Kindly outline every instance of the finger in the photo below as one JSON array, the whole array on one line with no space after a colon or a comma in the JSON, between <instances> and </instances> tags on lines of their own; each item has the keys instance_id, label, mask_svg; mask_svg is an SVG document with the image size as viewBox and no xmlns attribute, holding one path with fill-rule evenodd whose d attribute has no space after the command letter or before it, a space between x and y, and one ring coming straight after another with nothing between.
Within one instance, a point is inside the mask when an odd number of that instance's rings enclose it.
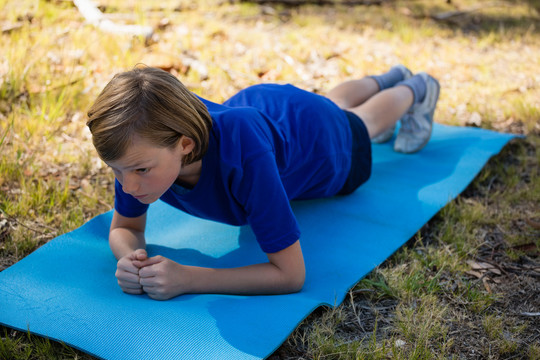
<instances>
[{"instance_id":1,"label":"finger","mask_svg":"<svg viewBox=\"0 0 540 360\"><path fill-rule=\"evenodd\" d=\"M128 272L134 274L138 274L139 270L139 268L134 265L130 260L122 258L118 261L117 266L117 271L121 271Z\"/></svg>"},{"instance_id":2,"label":"finger","mask_svg":"<svg viewBox=\"0 0 540 360\"><path fill-rule=\"evenodd\" d=\"M120 287L121 287L123 291L126 290L133 291L138 290L142 290L142 286L138 283L126 282L127 281L118 280L118 283Z\"/></svg>"},{"instance_id":3,"label":"finger","mask_svg":"<svg viewBox=\"0 0 540 360\"><path fill-rule=\"evenodd\" d=\"M139 280L139 284L143 287L147 286L148 287L155 287L157 284L157 278L153 276L149 277L141 277Z\"/></svg>"},{"instance_id":4,"label":"finger","mask_svg":"<svg viewBox=\"0 0 540 360\"><path fill-rule=\"evenodd\" d=\"M134 253L134 260L144 260L148 258L147 251L144 249L137 249Z\"/></svg>"},{"instance_id":5,"label":"finger","mask_svg":"<svg viewBox=\"0 0 540 360\"><path fill-rule=\"evenodd\" d=\"M137 295L144 294L144 293L143 289L139 288L140 289L136 289L122 288L122 290L123 292L128 294Z\"/></svg>"},{"instance_id":6,"label":"finger","mask_svg":"<svg viewBox=\"0 0 540 360\"><path fill-rule=\"evenodd\" d=\"M160 272L160 268L162 268L158 265L154 264L155 265L150 265L140 268L139 273L139 278L149 278L156 277L162 275L162 272Z\"/></svg>"},{"instance_id":7,"label":"finger","mask_svg":"<svg viewBox=\"0 0 540 360\"><path fill-rule=\"evenodd\" d=\"M142 290L152 298L154 298L160 294L157 287L153 286L144 286L143 285Z\"/></svg>"},{"instance_id":8,"label":"finger","mask_svg":"<svg viewBox=\"0 0 540 360\"><path fill-rule=\"evenodd\" d=\"M122 291L137 291L141 290L142 292L142 286L130 285L123 284L121 285L119 284Z\"/></svg>"},{"instance_id":9,"label":"finger","mask_svg":"<svg viewBox=\"0 0 540 360\"><path fill-rule=\"evenodd\" d=\"M117 279L135 283L138 283L139 279L139 278L138 274L135 274L121 270L117 270L116 274L114 275L118 278Z\"/></svg>"},{"instance_id":10,"label":"finger","mask_svg":"<svg viewBox=\"0 0 540 360\"><path fill-rule=\"evenodd\" d=\"M134 263L135 265L140 267L141 268L149 266L162 262L165 258L161 256L155 256L146 259L143 261L134 261Z\"/></svg>"},{"instance_id":11,"label":"finger","mask_svg":"<svg viewBox=\"0 0 540 360\"><path fill-rule=\"evenodd\" d=\"M139 283L135 283L127 282L119 280L118 283L121 288L126 289L141 289L142 287Z\"/></svg>"},{"instance_id":12,"label":"finger","mask_svg":"<svg viewBox=\"0 0 540 360\"><path fill-rule=\"evenodd\" d=\"M148 296L154 300L163 301L167 300L171 298L172 297L164 294L151 293L153 294L148 294Z\"/></svg>"},{"instance_id":13,"label":"finger","mask_svg":"<svg viewBox=\"0 0 540 360\"><path fill-rule=\"evenodd\" d=\"M159 301L167 300L175 296L171 294L166 292L160 291L158 288L154 287L143 287L143 289L147 294L149 297L155 300L161 300Z\"/></svg>"}]
</instances>

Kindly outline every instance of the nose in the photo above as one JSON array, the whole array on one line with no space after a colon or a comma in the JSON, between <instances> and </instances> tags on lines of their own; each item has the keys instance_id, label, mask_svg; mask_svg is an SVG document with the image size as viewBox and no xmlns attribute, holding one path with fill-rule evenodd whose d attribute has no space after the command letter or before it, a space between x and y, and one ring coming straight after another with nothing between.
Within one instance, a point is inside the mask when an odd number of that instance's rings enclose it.
<instances>
[{"instance_id":1,"label":"nose","mask_svg":"<svg viewBox=\"0 0 540 360\"><path fill-rule=\"evenodd\" d=\"M129 174L124 174L122 177L123 182L122 183L122 188L125 193L133 195L133 194L137 194L137 192L139 189L140 184L137 181L136 176Z\"/></svg>"}]
</instances>

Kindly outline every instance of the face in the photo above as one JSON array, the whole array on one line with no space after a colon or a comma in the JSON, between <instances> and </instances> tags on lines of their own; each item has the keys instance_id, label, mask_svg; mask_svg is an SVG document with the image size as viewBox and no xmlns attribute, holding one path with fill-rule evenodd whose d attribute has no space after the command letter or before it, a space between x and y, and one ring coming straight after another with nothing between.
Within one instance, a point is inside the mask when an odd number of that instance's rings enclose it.
<instances>
[{"instance_id":1,"label":"face","mask_svg":"<svg viewBox=\"0 0 540 360\"><path fill-rule=\"evenodd\" d=\"M148 141L137 136L135 136L131 145L120 159L108 162L107 165L111 167L116 177L122 186L124 192L133 196L142 203L149 204L156 201L168 190L178 177L182 175L183 171L182 162L183 157L193 149L190 145L192 140L183 136L174 148L163 148L157 147Z\"/></svg>"}]
</instances>

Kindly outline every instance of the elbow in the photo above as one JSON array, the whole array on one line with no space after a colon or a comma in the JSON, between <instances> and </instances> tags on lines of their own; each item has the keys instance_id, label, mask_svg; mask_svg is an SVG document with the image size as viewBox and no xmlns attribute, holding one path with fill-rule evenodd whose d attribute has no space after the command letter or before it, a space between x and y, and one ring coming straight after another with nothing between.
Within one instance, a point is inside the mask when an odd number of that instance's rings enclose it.
<instances>
[{"instance_id":1,"label":"elbow","mask_svg":"<svg viewBox=\"0 0 540 360\"><path fill-rule=\"evenodd\" d=\"M303 279L296 281L293 285L292 283L291 289L291 293L296 293L301 291L304 285L305 281L305 277L301 278Z\"/></svg>"},{"instance_id":2,"label":"elbow","mask_svg":"<svg viewBox=\"0 0 540 360\"><path fill-rule=\"evenodd\" d=\"M286 287L286 292L289 293L293 293L300 292L302 289L304 285L305 281L305 270L301 272L290 277L287 282Z\"/></svg>"},{"instance_id":3,"label":"elbow","mask_svg":"<svg viewBox=\"0 0 540 360\"><path fill-rule=\"evenodd\" d=\"M125 234L123 234L123 230L120 228L115 228L110 230L109 235L109 246L113 249L120 246L121 247L125 242Z\"/></svg>"}]
</instances>

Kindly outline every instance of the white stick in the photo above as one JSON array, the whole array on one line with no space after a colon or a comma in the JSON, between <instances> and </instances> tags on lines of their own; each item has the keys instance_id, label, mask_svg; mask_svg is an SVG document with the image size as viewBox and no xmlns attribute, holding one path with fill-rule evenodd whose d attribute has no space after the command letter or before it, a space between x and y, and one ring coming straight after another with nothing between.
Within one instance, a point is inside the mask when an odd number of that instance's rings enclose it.
<instances>
[{"instance_id":1,"label":"white stick","mask_svg":"<svg viewBox=\"0 0 540 360\"><path fill-rule=\"evenodd\" d=\"M129 25L122 25L116 24L110 20L105 18L103 14L95 5L91 0L73 0L79 11L88 22L102 30L102 31L120 34L142 35L149 39L153 33L153 28L149 26Z\"/></svg>"}]
</instances>

